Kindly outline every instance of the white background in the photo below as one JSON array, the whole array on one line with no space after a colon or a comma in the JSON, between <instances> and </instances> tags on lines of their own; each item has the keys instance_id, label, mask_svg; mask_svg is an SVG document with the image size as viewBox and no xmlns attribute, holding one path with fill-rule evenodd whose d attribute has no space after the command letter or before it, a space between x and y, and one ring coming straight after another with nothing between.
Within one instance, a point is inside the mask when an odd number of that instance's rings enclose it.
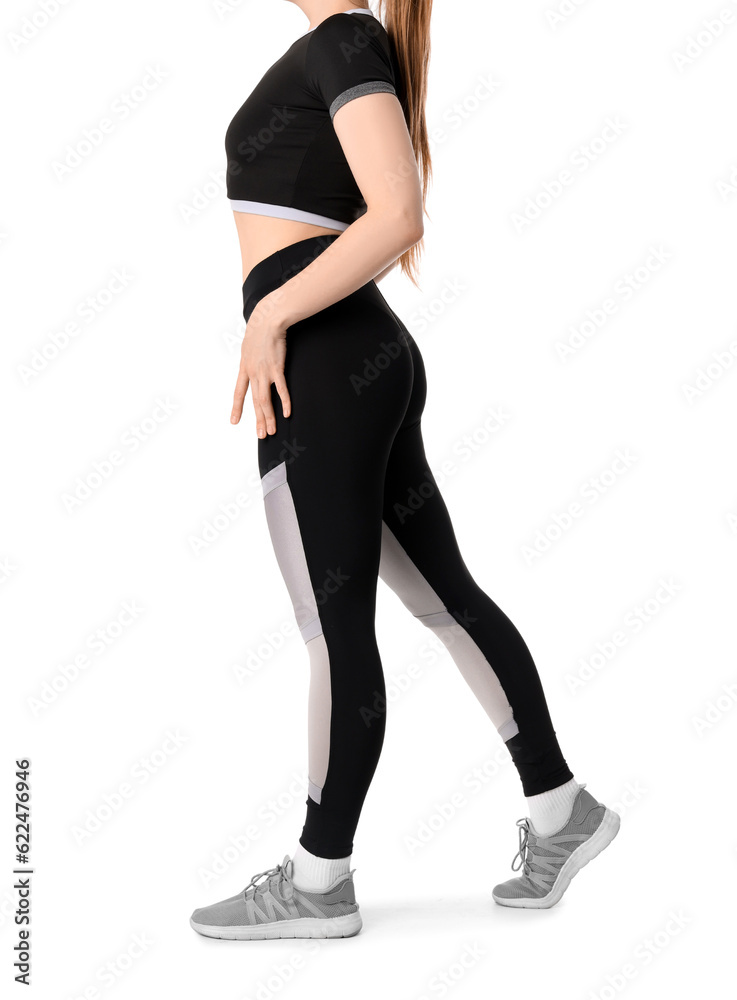
<instances>
[{"instance_id":1,"label":"white background","mask_svg":"<svg viewBox=\"0 0 737 1000\"><path fill-rule=\"evenodd\" d=\"M347 941L236 943L200 939L187 923L192 909L232 894L294 849L304 818L308 665L269 540L258 483L251 397L242 426L228 424L242 323L240 255L223 185L225 128L260 76L308 25L299 8L279 0L222 4L178 0L69 0L44 25L38 2L3 4L2 311L2 613L5 624L0 895L3 984L13 983L13 759L31 757L33 820L33 991L37 997L376 997L503 996L577 998L694 994L726 980L735 871L734 743L737 697L733 634L737 498L734 451L737 332L735 309L737 3L617 1L556 4L435 3L428 113L435 159L420 290L395 274L380 286L421 347L429 375L424 436L470 570L518 626L538 663L562 749L578 780L623 815L621 833L551 911L516 911L494 905L490 889L510 873L525 799L505 749L448 655L380 582L377 630L392 703L383 755L363 812L352 860L365 929ZM107 116L116 128L60 178L54 168ZM72 510L64 500L116 449L124 460ZM558 349L608 298L614 311L563 360ZM578 499L581 515L557 532L554 519ZM445 821L437 810L460 792L464 803ZM40 26L23 45L12 40L33 17ZM135 96L125 120L113 111L125 94ZM553 198L553 180L567 168L571 181ZM57 351L65 325L74 320L78 333ZM78 310L90 297L98 306L91 323ZM100 628L107 639L96 653L89 639ZM212 541L194 551L209 521ZM595 502L581 493L598 477Z\"/></svg>"}]
</instances>

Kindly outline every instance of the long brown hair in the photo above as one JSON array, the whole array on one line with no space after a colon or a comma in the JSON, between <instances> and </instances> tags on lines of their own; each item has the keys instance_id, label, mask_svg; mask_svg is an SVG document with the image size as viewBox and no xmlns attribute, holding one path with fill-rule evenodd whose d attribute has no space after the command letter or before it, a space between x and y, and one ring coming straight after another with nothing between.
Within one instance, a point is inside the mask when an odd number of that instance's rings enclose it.
<instances>
[{"instance_id":1,"label":"long brown hair","mask_svg":"<svg viewBox=\"0 0 737 1000\"><path fill-rule=\"evenodd\" d=\"M404 88L404 113L421 180L422 190L423 213L426 214L426 196L432 169L425 112L430 54L430 21L432 9L432 0L378 0L379 16L395 49ZM418 287L417 272L423 244L421 240L399 257L401 271Z\"/></svg>"}]
</instances>

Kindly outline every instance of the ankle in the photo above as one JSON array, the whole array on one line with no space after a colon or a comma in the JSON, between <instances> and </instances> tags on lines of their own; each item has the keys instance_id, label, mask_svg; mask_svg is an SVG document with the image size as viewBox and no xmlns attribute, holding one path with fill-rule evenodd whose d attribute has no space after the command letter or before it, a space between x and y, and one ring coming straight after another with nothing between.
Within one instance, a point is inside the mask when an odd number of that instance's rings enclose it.
<instances>
[{"instance_id":1,"label":"ankle","mask_svg":"<svg viewBox=\"0 0 737 1000\"><path fill-rule=\"evenodd\" d=\"M297 889L316 892L325 891L338 877L349 873L351 857L336 859L324 858L314 855L298 843L292 859L293 864L292 881Z\"/></svg>"},{"instance_id":2,"label":"ankle","mask_svg":"<svg viewBox=\"0 0 737 1000\"><path fill-rule=\"evenodd\" d=\"M526 798L530 818L535 834L543 837L552 835L564 826L570 815L574 800L581 786L577 782L574 777L563 784L545 792Z\"/></svg>"}]
</instances>

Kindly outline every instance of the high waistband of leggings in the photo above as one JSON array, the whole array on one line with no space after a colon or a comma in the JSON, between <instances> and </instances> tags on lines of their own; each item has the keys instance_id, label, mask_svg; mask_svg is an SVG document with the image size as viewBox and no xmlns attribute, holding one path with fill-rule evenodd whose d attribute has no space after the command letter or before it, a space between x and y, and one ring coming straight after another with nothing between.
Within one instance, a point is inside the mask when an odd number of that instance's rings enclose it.
<instances>
[{"instance_id":1,"label":"high waistband of leggings","mask_svg":"<svg viewBox=\"0 0 737 1000\"><path fill-rule=\"evenodd\" d=\"M277 288L311 263L341 234L322 234L304 239L289 245L273 253L256 264L248 274L243 285L244 318L247 322L253 310L262 297Z\"/></svg>"}]
</instances>

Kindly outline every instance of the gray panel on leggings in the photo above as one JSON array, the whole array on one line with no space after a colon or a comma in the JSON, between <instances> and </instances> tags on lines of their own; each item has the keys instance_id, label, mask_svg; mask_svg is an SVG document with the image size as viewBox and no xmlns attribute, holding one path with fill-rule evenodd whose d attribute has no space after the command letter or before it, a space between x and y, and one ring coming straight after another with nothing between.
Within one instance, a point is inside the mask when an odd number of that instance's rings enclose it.
<instances>
[{"instance_id":1,"label":"gray panel on leggings","mask_svg":"<svg viewBox=\"0 0 737 1000\"><path fill-rule=\"evenodd\" d=\"M267 473L262 479L265 513L276 557L293 605L296 621L305 642L319 635L322 631L315 598L310 579L301 535L292 494L286 478L286 463L283 462Z\"/></svg>"},{"instance_id":2,"label":"gray panel on leggings","mask_svg":"<svg viewBox=\"0 0 737 1000\"><path fill-rule=\"evenodd\" d=\"M382 542L379 575L397 594L412 614L429 627L445 645L463 676L504 741L519 732L512 709L499 680L489 662L465 629L459 625L445 607L441 599L421 573L386 523L382 521Z\"/></svg>"},{"instance_id":3,"label":"gray panel on leggings","mask_svg":"<svg viewBox=\"0 0 737 1000\"><path fill-rule=\"evenodd\" d=\"M427 618L431 622L435 615L446 615L448 619L447 623L451 625L455 621L449 613L440 598L411 560L386 522L382 521L382 537L379 572L380 576L400 598L413 615L423 620Z\"/></svg>"},{"instance_id":4,"label":"gray panel on leggings","mask_svg":"<svg viewBox=\"0 0 737 1000\"><path fill-rule=\"evenodd\" d=\"M293 498L287 478L287 467L284 461L264 475L261 479L267 520L277 560L293 604L296 620L308 651L310 663L310 681L308 703L308 795L319 805L327 774L330 748L330 727L332 704L329 654L325 640L309 575L305 553Z\"/></svg>"},{"instance_id":5,"label":"gray panel on leggings","mask_svg":"<svg viewBox=\"0 0 737 1000\"><path fill-rule=\"evenodd\" d=\"M329 654L324 635L321 634L307 644L310 661L310 681L308 703L308 794L318 805L321 801L321 794L327 775L330 747L330 728L332 704Z\"/></svg>"},{"instance_id":6,"label":"gray panel on leggings","mask_svg":"<svg viewBox=\"0 0 737 1000\"><path fill-rule=\"evenodd\" d=\"M262 490L264 498L272 490L278 486L286 483L286 462L282 462L264 475L261 480Z\"/></svg>"},{"instance_id":7,"label":"gray panel on leggings","mask_svg":"<svg viewBox=\"0 0 737 1000\"><path fill-rule=\"evenodd\" d=\"M518 727L514 719L512 709L500 682L490 663L465 629L456 622L451 626L429 626L445 645L467 683L504 741L518 732Z\"/></svg>"},{"instance_id":8,"label":"gray panel on leggings","mask_svg":"<svg viewBox=\"0 0 737 1000\"><path fill-rule=\"evenodd\" d=\"M455 620L448 610L416 616L421 622L429 627L444 625L451 625L455 624Z\"/></svg>"}]
</instances>

